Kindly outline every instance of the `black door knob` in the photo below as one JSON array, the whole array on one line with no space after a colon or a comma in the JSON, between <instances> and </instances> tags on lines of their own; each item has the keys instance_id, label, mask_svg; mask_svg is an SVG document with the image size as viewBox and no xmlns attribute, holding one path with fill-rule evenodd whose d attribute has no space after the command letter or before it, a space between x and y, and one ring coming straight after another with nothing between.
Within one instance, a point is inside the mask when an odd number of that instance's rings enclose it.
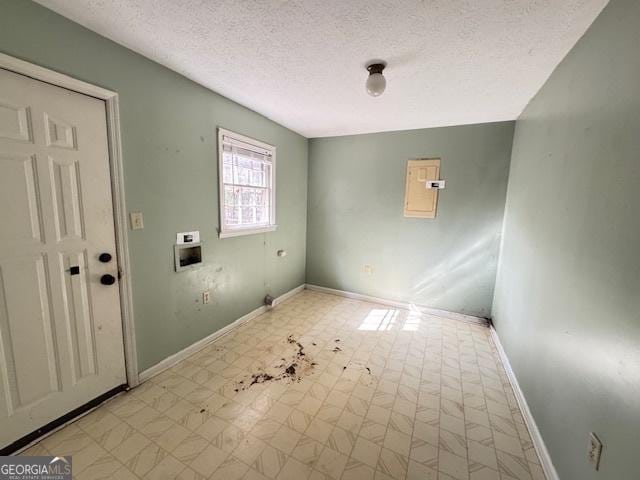
<instances>
[{"instance_id":1,"label":"black door knob","mask_svg":"<svg viewBox=\"0 0 640 480\"><path fill-rule=\"evenodd\" d=\"M104 285L112 285L115 283L116 279L115 277L109 274L104 274L106 275L102 275L100 279L100 283Z\"/></svg>"},{"instance_id":2,"label":"black door knob","mask_svg":"<svg viewBox=\"0 0 640 480\"><path fill-rule=\"evenodd\" d=\"M100 262L105 263L106 263L110 262L112 258L111 254L107 253L101 253L98 258Z\"/></svg>"}]
</instances>

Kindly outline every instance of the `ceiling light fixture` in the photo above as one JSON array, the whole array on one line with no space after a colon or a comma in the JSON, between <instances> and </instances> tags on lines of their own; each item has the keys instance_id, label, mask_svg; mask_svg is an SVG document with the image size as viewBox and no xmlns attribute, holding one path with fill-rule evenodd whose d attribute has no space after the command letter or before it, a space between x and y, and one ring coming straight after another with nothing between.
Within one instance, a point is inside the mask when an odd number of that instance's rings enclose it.
<instances>
[{"instance_id":1,"label":"ceiling light fixture","mask_svg":"<svg viewBox=\"0 0 640 480\"><path fill-rule=\"evenodd\" d=\"M378 97L385 91L386 85L386 80L382 72L386 66L386 62L378 62L370 64L365 68L369 71L369 75L366 81L366 89L368 94L374 97Z\"/></svg>"}]
</instances>

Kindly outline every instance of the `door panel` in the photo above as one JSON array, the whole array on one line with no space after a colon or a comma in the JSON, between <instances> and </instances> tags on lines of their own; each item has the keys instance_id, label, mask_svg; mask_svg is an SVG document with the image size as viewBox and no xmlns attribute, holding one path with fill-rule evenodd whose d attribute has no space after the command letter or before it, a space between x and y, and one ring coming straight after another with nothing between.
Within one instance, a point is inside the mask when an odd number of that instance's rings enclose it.
<instances>
[{"instance_id":1,"label":"door panel","mask_svg":"<svg viewBox=\"0 0 640 480\"><path fill-rule=\"evenodd\" d=\"M0 208L0 245L16 245L26 242L41 242L41 232L38 203L36 198L35 177L35 156L6 156L0 155L0 178L2 178L2 187L0 191L0 204L5 208Z\"/></svg>"},{"instance_id":2,"label":"door panel","mask_svg":"<svg viewBox=\"0 0 640 480\"><path fill-rule=\"evenodd\" d=\"M61 120L57 119L50 116L46 113L44 113L44 122L46 138L46 144L49 146L77 150L76 135L76 128Z\"/></svg>"},{"instance_id":3,"label":"door panel","mask_svg":"<svg viewBox=\"0 0 640 480\"><path fill-rule=\"evenodd\" d=\"M60 389L60 379L56 351L56 343L53 337L54 328L50 308L51 295L48 286L48 271L43 256L17 258L3 261L0 267L0 329L2 333L2 369L9 395L7 396L9 412L15 412L43 399Z\"/></svg>"},{"instance_id":4,"label":"door panel","mask_svg":"<svg viewBox=\"0 0 640 480\"><path fill-rule=\"evenodd\" d=\"M86 256L86 251L60 255L59 274L64 283L63 291L65 298L66 309L65 314L68 331L68 340L72 362L72 383L75 384L87 376L96 374L96 363L94 319L91 308ZM79 266L81 274L75 275L68 274L72 266Z\"/></svg>"},{"instance_id":5,"label":"door panel","mask_svg":"<svg viewBox=\"0 0 640 480\"><path fill-rule=\"evenodd\" d=\"M79 239L85 238L82 226L82 222L81 199L79 195L80 189L79 163L71 159L66 159L61 156L49 156L49 167L52 189L54 217L56 228L56 236L58 240Z\"/></svg>"},{"instance_id":6,"label":"door panel","mask_svg":"<svg viewBox=\"0 0 640 480\"><path fill-rule=\"evenodd\" d=\"M29 112L28 108L14 105L0 100L0 138L12 139L22 141L29 141L31 138L29 122Z\"/></svg>"},{"instance_id":7,"label":"door panel","mask_svg":"<svg viewBox=\"0 0 640 480\"><path fill-rule=\"evenodd\" d=\"M126 383L119 291L117 285L105 286L98 281L103 274L117 275L116 252L107 138L106 107L103 101L0 69L0 256L0 427L0 448L9 444L114 388ZM97 258L103 252L110 253L114 260L105 264Z\"/></svg>"}]
</instances>

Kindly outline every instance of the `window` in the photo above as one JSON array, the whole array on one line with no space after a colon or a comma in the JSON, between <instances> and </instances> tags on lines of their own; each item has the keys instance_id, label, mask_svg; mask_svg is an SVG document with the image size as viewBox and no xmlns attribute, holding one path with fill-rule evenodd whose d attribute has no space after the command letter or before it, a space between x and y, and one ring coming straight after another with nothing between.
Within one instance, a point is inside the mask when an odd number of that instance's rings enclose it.
<instances>
[{"instance_id":1,"label":"window","mask_svg":"<svg viewBox=\"0 0 640 480\"><path fill-rule=\"evenodd\" d=\"M275 173L276 147L220 128L218 134L219 157L220 199L220 238L272 231L276 230L275 219Z\"/></svg>"}]
</instances>

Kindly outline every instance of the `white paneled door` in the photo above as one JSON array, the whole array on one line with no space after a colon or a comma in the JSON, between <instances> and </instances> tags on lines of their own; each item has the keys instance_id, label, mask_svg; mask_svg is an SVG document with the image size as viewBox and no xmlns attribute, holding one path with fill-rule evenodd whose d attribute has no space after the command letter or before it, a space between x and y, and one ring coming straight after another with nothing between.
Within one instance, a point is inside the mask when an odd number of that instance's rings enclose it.
<instances>
[{"instance_id":1,"label":"white paneled door","mask_svg":"<svg viewBox=\"0 0 640 480\"><path fill-rule=\"evenodd\" d=\"M0 69L0 449L126 382L110 175L105 102L100 100Z\"/></svg>"}]
</instances>

